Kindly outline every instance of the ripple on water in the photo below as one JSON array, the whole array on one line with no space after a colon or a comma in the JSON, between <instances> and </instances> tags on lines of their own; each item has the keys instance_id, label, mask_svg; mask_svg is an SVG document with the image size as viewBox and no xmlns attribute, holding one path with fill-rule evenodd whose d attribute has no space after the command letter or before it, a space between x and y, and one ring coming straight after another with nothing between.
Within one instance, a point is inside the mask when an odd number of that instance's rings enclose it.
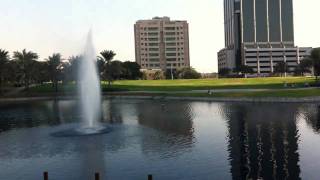
<instances>
[{"instance_id":1,"label":"ripple on water","mask_svg":"<svg viewBox=\"0 0 320 180\"><path fill-rule=\"evenodd\" d=\"M58 137L67 137L84 136L91 136L95 135L104 134L108 133L112 131L111 127L107 126L99 126L95 127L84 127L72 128L57 132L51 133L51 136Z\"/></svg>"}]
</instances>

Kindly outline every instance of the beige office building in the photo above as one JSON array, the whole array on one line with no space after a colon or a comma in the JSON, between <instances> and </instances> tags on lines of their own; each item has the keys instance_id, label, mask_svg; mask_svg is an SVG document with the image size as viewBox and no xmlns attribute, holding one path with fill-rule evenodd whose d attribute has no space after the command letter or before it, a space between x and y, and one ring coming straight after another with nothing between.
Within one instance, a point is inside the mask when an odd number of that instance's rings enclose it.
<instances>
[{"instance_id":1,"label":"beige office building","mask_svg":"<svg viewBox=\"0 0 320 180\"><path fill-rule=\"evenodd\" d=\"M136 62L140 65L142 69L161 69L165 71L167 70L176 69L184 67L190 67L189 48L189 40L188 23L185 21L171 21L169 17L156 17L150 20L138 20L134 26L135 36L135 50Z\"/></svg>"}]
</instances>

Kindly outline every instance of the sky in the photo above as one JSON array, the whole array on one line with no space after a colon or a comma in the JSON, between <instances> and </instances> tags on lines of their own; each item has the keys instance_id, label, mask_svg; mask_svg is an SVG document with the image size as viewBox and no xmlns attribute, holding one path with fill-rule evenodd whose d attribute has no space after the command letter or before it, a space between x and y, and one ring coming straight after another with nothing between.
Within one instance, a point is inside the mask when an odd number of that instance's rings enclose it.
<instances>
[{"instance_id":1,"label":"sky","mask_svg":"<svg viewBox=\"0 0 320 180\"><path fill-rule=\"evenodd\" d=\"M92 29L94 42L97 52L107 49L115 51L117 55L115 59L123 61L129 60L135 61L134 36L134 31L133 26L136 21L142 19L150 19L156 16L168 16L173 20L187 20L189 24L190 56L191 66L202 72L217 72L217 52L224 47L223 0L1 0L0 11L0 49L5 49L11 52L24 49L30 50L39 54L41 61L53 53L61 53L65 59L72 55L76 55L81 53L85 42L86 35L90 29ZM320 31L319 14L320 0L294 0L295 44L299 46L316 47L320 46Z\"/></svg>"}]
</instances>

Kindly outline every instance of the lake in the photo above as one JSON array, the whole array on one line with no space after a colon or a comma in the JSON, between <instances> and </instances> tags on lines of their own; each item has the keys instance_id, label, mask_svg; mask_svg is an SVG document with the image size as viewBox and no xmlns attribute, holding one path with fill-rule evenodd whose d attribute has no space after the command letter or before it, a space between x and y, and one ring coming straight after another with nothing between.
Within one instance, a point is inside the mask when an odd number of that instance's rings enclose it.
<instances>
[{"instance_id":1,"label":"lake","mask_svg":"<svg viewBox=\"0 0 320 180\"><path fill-rule=\"evenodd\" d=\"M109 133L91 136L57 137L52 135L57 132L78 127L82 116L78 103L74 100L59 100L0 103L0 180L31 180L42 179L42 172L49 171L49 180L68 180L72 179L83 180L94 179L94 172L100 172L102 179L111 180L140 180L147 179L147 175L152 174L156 180L180 180L245 179L318 179L320 164L320 111L319 104L261 103L222 103L189 101L104 99L102 106L102 123L106 123L111 129Z\"/></svg>"}]
</instances>

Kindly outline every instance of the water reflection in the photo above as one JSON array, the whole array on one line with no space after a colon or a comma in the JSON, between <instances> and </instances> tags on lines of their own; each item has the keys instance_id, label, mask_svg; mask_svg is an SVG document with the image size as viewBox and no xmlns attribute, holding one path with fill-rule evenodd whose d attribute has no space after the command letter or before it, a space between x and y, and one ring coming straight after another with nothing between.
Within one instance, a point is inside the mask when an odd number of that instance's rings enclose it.
<instances>
[{"instance_id":1,"label":"water reflection","mask_svg":"<svg viewBox=\"0 0 320 180\"><path fill-rule=\"evenodd\" d=\"M77 126L81 115L75 101L50 101L34 102L0 105L0 125L1 131L8 131L0 134L0 179L7 177L11 179L35 179L39 177L39 171L46 170L53 173L53 179L92 179L95 171L99 171L104 179L143 179L147 173L152 173L161 179L235 179L302 179L316 179L319 163L319 125L320 117L318 105L312 104L264 104L217 103L153 100L103 100L103 122L109 122L113 130L108 134L98 136L57 138L49 134ZM22 174L17 174L17 169Z\"/></svg>"},{"instance_id":2,"label":"water reflection","mask_svg":"<svg viewBox=\"0 0 320 180\"><path fill-rule=\"evenodd\" d=\"M189 150L193 146L194 142L193 115L191 103L185 102L166 102L166 101L155 103L151 101L144 101L146 102L136 104L138 115L138 124L160 131L162 133L150 137L150 133L143 133L146 135L141 136L142 140L141 146L144 153L146 154L153 153L157 153L161 154L163 158L174 156L181 154Z\"/></svg>"},{"instance_id":3,"label":"water reflection","mask_svg":"<svg viewBox=\"0 0 320 180\"><path fill-rule=\"evenodd\" d=\"M300 108L300 115L305 119L307 123L316 133L320 133L320 105L305 105Z\"/></svg>"},{"instance_id":4,"label":"water reflection","mask_svg":"<svg viewBox=\"0 0 320 180\"><path fill-rule=\"evenodd\" d=\"M298 147L299 135L296 123L296 117L298 110L298 105L290 105L290 109L286 104L271 105L273 104L258 104L254 106L243 104L228 104L224 106L224 110L229 129L228 143L229 159L231 167L231 171L233 179L256 179L260 178L267 179L300 179L300 173Z\"/></svg>"},{"instance_id":5,"label":"water reflection","mask_svg":"<svg viewBox=\"0 0 320 180\"><path fill-rule=\"evenodd\" d=\"M104 149L105 143L101 137L95 137L92 141L88 141L84 144L81 144L81 147L77 147L82 149L86 152L80 154L82 162L81 163L82 166L80 172L81 176L76 179L93 179L93 176L95 172L99 172L101 176L101 177L105 177L107 172L106 171L107 169L105 161L105 156Z\"/></svg>"},{"instance_id":6,"label":"water reflection","mask_svg":"<svg viewBox=\"0 0 320 180\"><path fill-rule=\"evenodd\" d=\"M109 101L104 101L102 105L102 122L114 124L122 124L123 122L123 117L121 109L122 110L124 108L123 105L120 105L114 102L112 101L114 100L107 100Z\"/></svg>"},{"instance_id":7,"label":"water reflection","mask_svg":"<svg viewBox=\"0 0 320 180\"><path fill-rule=\"evenodd\" d=\"M182 135L189 139L193 139L193 117L192 108L190 103L184 102L174 102L176 103L168 102L156 103L149 101L151 102L138 103L137 107L139 114L139 118L138 120L139 124L163 131L163 132L172 133L178 135Z\"/></svg>"},{"instance_id":8,"label":"water reflection","mask_svg":"<svg viewBox=\"0 0 320 180\"><path fill-rule=\"evenodd\" d=\"M48 126L58 125L65 122L73 122L78 120L79 116L76 112L77 112L75 104L73 101L35 101L30 104L30 102L4 104L0 105L1 110L0 113L0 133L6 131L13 129L22 128L27 128L36 127L42 125L50 125Z\"/></svg>"}]
</instances>

